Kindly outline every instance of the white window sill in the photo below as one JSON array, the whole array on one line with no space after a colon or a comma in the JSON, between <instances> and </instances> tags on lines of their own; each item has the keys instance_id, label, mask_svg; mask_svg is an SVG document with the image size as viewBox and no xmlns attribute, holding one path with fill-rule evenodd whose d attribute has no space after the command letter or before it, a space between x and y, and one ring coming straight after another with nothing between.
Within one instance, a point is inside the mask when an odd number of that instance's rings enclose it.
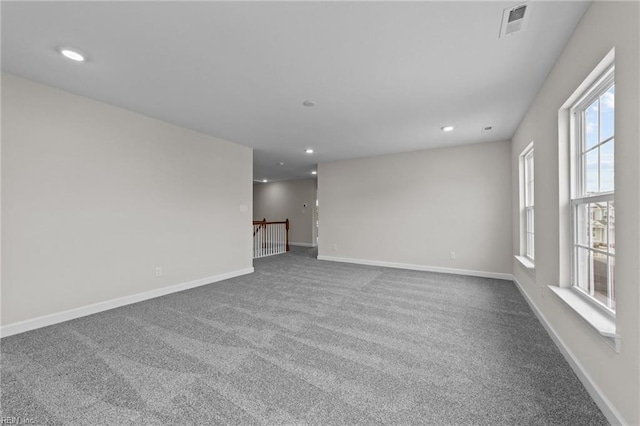
<instances>
[{"instance_id":1,"label":"white window sill","mask_svg":"<svg viewBox=\"0 0 640 426\"><path fill-rule=\"evenodd\" d=\"M515 258L521 263L523 267L530 271L531 271L535 270L535 266L534 262L530 259L524 256L520 256L516 255Z\"/></svg>"},{"instance_id":2,"label":"white window sill","mask_svg":"<svg viewBox=\"0 0 640 426\"><path fill-rule=\"evenodd\" d=\"M615 319L611 317L587 301L574 290L570 288L563 288L555 286L547 286L554 293L604 338L609 345L618 353L620 348L620 336L616 332L616 328Z\"/></svg>"}]
</instances>

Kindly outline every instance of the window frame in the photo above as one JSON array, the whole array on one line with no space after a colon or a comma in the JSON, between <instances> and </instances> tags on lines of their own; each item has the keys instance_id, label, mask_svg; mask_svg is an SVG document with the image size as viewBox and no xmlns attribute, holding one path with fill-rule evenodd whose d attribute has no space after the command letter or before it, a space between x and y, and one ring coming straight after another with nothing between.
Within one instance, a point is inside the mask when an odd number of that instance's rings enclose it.
<instances>
[{"instance_id":1,"label":"window frame","mask_svg":"<svg viewBox=\"0 0 640 426\"><path fill-rule=\"evenodd\" d=\"M523 181L522 185L523 207L523 230L522 234L524 241L524 248L522 255L527 259L533 263L535 262L535 193L535 168L534 145L532 141L521 154L522 174ZM531 187L528 186L531 182Z\"/></svg>"},{"instance_id":2,"label":"window frame","mask_svg":"<svg viewBox=\"0 0 640 426\"><path fill-rule=\"evenodd\" d=\"M611 191L600 191L601 181L601 157L600 148L610 141L614 144L614 151L613 155L615 159L615 124L612 135L600 142L600 110L598 114L598 137L596 142L592 147L586 148L585 116L587 109L599 98L615 86L615 65L612 64L598 77L594 83L584 90L584 94L570 107L571 132L570 143L570 177L571 181L570 196L570 212L571 288L592 304L615 319L615 274L611 265L610 258L615 265L615 252L610 251L611 241L615 239L615 232L611 226L609 206L615 204L615 185ZM580 286L578 269L580 265L578 252L581 249L607 256L607 304L594 297L595 289L591 287L593 269L589 267L589 276L586 290ZM591 247L591 236L588 232L586 245L580 242L580 233L577 229L580 225L579 210L582 206L587 206L587 213L586 220L591 220L591 212L588 206L597 203L605 203L607 218L607 244L606 251ZM587 192L586 163L586 155L594 150L598 150L598 192ZM615 161L613 172L615 181Z\"/></svg>"}]
</instances>

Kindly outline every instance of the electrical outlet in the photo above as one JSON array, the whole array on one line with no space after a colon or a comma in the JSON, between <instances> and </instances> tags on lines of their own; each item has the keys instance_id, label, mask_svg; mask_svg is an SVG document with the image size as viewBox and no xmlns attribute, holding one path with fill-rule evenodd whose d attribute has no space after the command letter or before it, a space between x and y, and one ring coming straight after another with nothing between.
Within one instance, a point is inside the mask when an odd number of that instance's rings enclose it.
<instances>
[{"instance_id":1,"label":"electrical outlet","mask_svg":"<svg viewBox=\"0 0 640 426\"><path fill-rule=\"evenodd\" d=\"M162 267L156 267L155 273L158 277L162 275Z\"/></svg>"},{"instance_id":2,"label":"electrical outlet","mask_svg":"<svg viewBox=\"0 0 640 426\"><path fill-rule=\"evenodd\" d=\"M338 245L339 244L335 243L333 245L333 250L336 251L338 250Z\"/></svg>"},{"instance_id":3,"label":"electrical outlet","mask_svg":"<svg viewBox=\"0 0 640 426\"><path fill-rule=\"evenodd\" d=\"M456 258L456 253L452 251L451 253L450 251L450 258L451 260L455 260Z\"/></svg>"}]
</instances>

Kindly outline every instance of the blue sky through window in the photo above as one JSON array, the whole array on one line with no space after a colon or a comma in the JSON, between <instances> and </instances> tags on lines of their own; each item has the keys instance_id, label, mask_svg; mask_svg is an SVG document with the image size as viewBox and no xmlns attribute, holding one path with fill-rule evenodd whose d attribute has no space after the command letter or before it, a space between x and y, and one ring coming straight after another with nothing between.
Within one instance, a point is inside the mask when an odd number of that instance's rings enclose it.
<instances>
[{"instance_id":1,"label":"blue sky through window","mask_svg":"<svg viewBox=\"0 0 640 426\"><path fill-rule=\"evenodd\" d=\"M600 106L601 110L600 117L600 142L601 142L614 135L614 109L615 93L614 95L615 86L613 86L600 97Z\"/></svg>"},{"instance_id":2,"label":"blue sky through window","mask_svg":"<svg viewBox=\"0 0 640 426\"><path fill-rule=\"evenodd\" d=\"M585 189L587 193L606 192L614 190L614 140L606 140L614 136L615 85L603 94L585 109L585 152L584 164L585 178Z\"/></svg>"}]
</instances>

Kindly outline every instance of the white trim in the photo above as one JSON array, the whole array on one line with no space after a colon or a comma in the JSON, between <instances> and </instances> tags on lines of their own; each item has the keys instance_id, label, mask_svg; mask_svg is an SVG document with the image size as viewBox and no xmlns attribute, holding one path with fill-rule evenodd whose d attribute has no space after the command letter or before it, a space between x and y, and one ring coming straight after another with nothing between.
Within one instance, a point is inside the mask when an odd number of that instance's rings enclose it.
<instances>
[{"instance_id":1,"label":"white trim","mask_svg":"<svg viewBox=\"0 0 640 426\"><path fill-rule=\"evenodd\" d=\"M513 281L520 292L534 313L575 373L587 391L598 406L611 425L624 425L628 424L619 412L594 381L587 371L559 336L551 325L529 297L515 276L514 275Z\"/></svg>"},{"instance_id":2,"label":"white trim","mask_svg":"<svg viewBox=\"0 0 640 426\"><path fill-rule=\"evenodd\" d=\"M555 286L547 286L554 293L589 325L604 338L617 354L620 350L620 335L616 333L616 325L615 318L613 318L584 297L578 294L577 290L572 288L562 288Z\"/></svg>"},{"instance_id":3,"label":"white trim","mask_svg":"<svg viewBox=\"0 0 640 426\"><path fill-rule=\"evenodd\" d=\"M315 247L318 245L316 244L310 243L306 243L290 242L289 245L292 246L309 247Z\"/></svg>"},{"instance_id":4,"label":"white trim","mask_svg":"<svg viewBox=\"0 0 640 426\"><path fill-rule=\"evenodd\" d=\"M320 260L357 264L386 267L413 270L434 272L461 275L489 278L508 280L512 280L512 274L480 271L460 269L441 267L390 262L337 257L318 255L317 259Z\"/></svg>"},{"instance_id":5,"label":"white trim","mask_svg":"<svg viewBox=\"0 0 640 426\"><path fill-rule=\"evenodd\" d=\"M252 267L207 277L192 281L178 284L105 301L43 316L6 325L0 327L0 336L5 337L48 326L97 313L123 306L186 290L240 276L253 273L255 269Z\"/></svg>"},{"instance_id":6,"label":"white trim","mask_svg":"<svg viewBox=\"0 0 640 426\"><path fill-rule=\"evenodd\" d=\"M519 261L521 265L529 271L534 271L535 269L535 265L533 261L529 258L525 256L514 255L514 258Z\"/></svg>"},{"instance_id":7,"label":"white trim","mask_svg":"<svg viewBox=\"0 0 640 426\"><path fill-rule=\"evenodd\" d=\"M607 53L599 63L591 72L585 80L583 81L562 106L561 109L568 111L573 105L577 104L579 99L583 96L584 92L588 91L591 86L601 77L605 74L608 68L615 64L615 46Z\"/></svg>"}]
</instances>

